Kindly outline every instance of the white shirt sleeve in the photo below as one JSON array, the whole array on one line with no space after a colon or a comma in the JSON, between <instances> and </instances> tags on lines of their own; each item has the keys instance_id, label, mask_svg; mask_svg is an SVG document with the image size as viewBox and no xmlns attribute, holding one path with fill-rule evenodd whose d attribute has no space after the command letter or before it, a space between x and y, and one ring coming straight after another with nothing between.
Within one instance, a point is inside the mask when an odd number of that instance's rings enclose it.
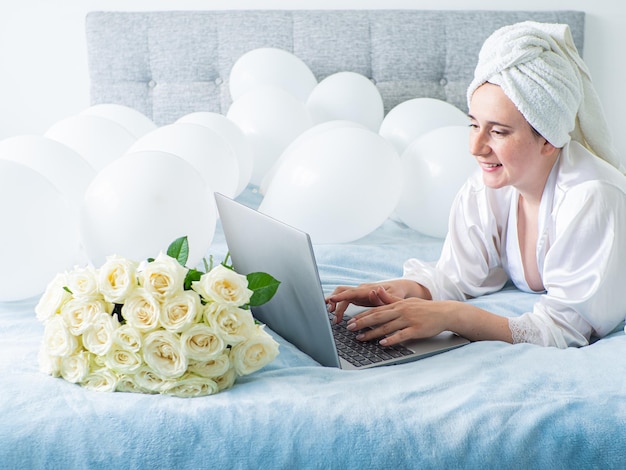
<instances>
[{"instance_id":1,"label":"white shirt sleeve","mask_svg":"<svg viewBox=\"0 0 626 470\"><path fill-rule=\"evenodd\" d=\"M481 173L476 173L467 182L456 197L452 207L449 222L450 229L443 246L441 255L437 263L425 263L416 259L411 259L405 262L403 276L419 283L429 289L433 300L465 300L469 297L477 297L500 290L507 281L508 277L502 266L501 251L501 235L509 206L502 200L485 196Z\"/></svg>"}]
</instances>

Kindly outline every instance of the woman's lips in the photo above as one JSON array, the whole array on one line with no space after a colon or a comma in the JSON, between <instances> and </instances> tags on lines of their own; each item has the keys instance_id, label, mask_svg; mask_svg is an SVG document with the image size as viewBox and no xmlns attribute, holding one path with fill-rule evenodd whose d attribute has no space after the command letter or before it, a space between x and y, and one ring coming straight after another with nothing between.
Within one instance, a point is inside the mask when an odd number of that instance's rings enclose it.
<instances>
[{"instance_id":1,"label":"woman's lips","mask_svg":"<svg viewBox=\"0 0 626 470\"><path fill-rule=\"evenodd\" d=\"M494 171L499 168L503 166L502 165L501 163L491 163L481 162L480 164L483 170L489 172Z\"/></svg>"}]
</instances>

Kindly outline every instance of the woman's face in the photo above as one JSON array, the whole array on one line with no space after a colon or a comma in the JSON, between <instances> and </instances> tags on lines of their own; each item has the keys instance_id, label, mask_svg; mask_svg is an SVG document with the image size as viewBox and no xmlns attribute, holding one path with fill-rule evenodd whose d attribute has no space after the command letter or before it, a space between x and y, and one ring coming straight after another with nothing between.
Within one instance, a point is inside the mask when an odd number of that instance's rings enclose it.
<instances>
[{"instance_id":1,"label":"woman's face","mask_svg":"<svg viewBox=\"0 0 626 470\"><path fill-rule=\"evenodd\" d=\"M512 185L523 193L542 192L547 177L556 157L548 158L554 151L554 147L534 132L528 123L512 102L497 85L485 83L474 91L470 104L470 151L475 157L483 172L483 179L486 186L496 188Z\"/></svg>"}]
</instances>

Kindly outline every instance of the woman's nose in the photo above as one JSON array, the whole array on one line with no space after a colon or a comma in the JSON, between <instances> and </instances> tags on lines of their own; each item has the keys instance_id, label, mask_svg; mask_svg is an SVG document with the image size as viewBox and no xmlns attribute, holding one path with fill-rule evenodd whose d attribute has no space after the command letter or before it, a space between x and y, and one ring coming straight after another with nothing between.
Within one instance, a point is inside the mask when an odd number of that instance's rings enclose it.
<instances>
[{"instance_id":1,"label":"woman's nose","mask_svg":"<svg viewBox=\"0 0 626 470\"><path fill-rule=\"evenodd\" d=\"M471 154L476 156L488 154L490 150L486 142L485 136L482 131L472 131L470 134L469 145L469 149Z\"/></svg>"}]
</instances>

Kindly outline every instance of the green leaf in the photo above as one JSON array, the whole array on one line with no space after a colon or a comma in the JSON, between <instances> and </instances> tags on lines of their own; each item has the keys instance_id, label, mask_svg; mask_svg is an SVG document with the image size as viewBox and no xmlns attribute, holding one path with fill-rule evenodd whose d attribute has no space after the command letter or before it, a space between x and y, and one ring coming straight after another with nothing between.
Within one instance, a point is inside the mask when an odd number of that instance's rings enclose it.
<instances>
[{"instance_id":1,"label":"green leaf","mask_svg":"<svg viewBox=\"0 0 626 470\"><path fill-rule=\"evenodd\" d=\"M192 282L197 281L199 281L201 277L204 273L200 271L193 269L189 269L186 275L184 282L184 290L190 290L191 288Z\"/></svg>"},{"instance_id":2,"label":"green leaf","mask_svg":"<svg viewBox=\"0 0 626 470\"><path fill-rule=\"evenodd\" d=\"M167 250L167 255L175 259L183 266L185 266L187 262L189 254L189 248L188 237L184 236L177 239L173 241L170 245Z\"/></svg>"},{"instance_id":3,"label":"green leaf","mask_svg":"<svg viewBox=\"0 0 626 470\"><path fill-rule=\"evenodd\" d=\"M259 306L269 301L275 294L281 282L265 272L255 272L247 275L248 284L248 288L253 291L249 304L251 306Z\"/></svg>"}]
</instances>

